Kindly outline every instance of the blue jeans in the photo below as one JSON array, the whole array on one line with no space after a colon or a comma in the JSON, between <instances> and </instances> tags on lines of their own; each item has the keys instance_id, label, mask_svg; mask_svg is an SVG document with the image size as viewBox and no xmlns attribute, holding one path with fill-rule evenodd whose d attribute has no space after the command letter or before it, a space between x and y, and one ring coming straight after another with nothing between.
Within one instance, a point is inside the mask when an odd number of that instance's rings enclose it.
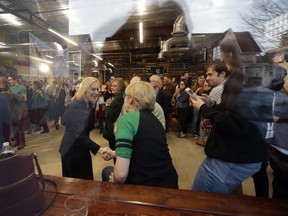
<instances>
[{"instance_id":1,"label":"blue jeans","mask_svg":"<svg viewBox=\"0 0 288 216\"><path fill-rule=\"evenodd\" d=\"M259 170L261 166L262 162L252 163L234 163L226 162L219 160L207 157L202 163L199 168L193 183L192 190L198 191L211 192L226 193L230 193L243 181L251 176Z\"/></svg>"}]
</instances>

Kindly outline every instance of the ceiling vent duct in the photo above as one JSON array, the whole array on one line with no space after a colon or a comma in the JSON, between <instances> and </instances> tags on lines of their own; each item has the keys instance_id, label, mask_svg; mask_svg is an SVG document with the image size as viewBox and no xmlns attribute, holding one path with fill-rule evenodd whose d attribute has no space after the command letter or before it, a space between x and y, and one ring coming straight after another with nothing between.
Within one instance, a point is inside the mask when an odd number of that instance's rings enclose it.
<instances>
[{"instance_id":1,"label":"ceiling vent duct","mask_svg":"<svg viewBox=\"0 0 288 216\"><path fill-rule=\"evenodd\" d=\"M161 49L158 55L158 59L163 59L168 56L171 57L175 55L177 56L181 56L187 53L190 49L189 43L190 43L187 33L184 14L182 14L178 16L173 25L173 31L171 34L173 37L165 41L161 41Z\"/></svg>"},{"instance_id":2,"label":"ceiling vent duct","mask_svg":"<svg viewBox=\"0 0 288 216\"><path fill-rule=\"evenodd\" d=\"M161 50L158 54L158 59L164 59L166 55L167 56L170 56L175 55L180 56L185 54L190 51L189 44L190 43L189 40L188 36L184 36L180 37L173 37L163 42L163 44L161 48Z\"/></svg>"},{"instance_id":3,"label":"ceiling vent duct","mask_svg":"<svg viewBox=\"0 0 288 216\"><path fill-rule=\"evenodd\" d=\"M178 16L175 21L173 25L173 32L170 34L175 37L179 36L183 36L187 35L187 32L185 22L185 18L184 14L182 14Z\"/></svg>"}]
</instances>

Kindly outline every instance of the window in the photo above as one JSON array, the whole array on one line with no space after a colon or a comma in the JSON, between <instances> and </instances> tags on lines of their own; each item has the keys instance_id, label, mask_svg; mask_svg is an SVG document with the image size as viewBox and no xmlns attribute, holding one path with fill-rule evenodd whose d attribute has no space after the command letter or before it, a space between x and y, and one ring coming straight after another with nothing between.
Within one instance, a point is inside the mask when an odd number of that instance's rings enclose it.
<instances>
[{"instance_id":1,"label":"window","mask_svg":"<svg viewBox=\"0 0 288 216\"><path fill-rule=\"evenodd\" d=\"M213 48L213 60L217 60L221 58L220 46L216 46L218 47Z\"/></svg>"}]
</instances>

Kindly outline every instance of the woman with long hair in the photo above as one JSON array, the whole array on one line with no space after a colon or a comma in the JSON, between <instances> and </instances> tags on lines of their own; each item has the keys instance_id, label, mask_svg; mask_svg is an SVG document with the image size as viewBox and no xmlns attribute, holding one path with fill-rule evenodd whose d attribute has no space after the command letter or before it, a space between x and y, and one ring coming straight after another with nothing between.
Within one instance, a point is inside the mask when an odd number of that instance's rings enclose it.
<instances>
[{"instance_id":1,"label":"woman with long hair","mask_svg":"<svg viewBox=\"0 0 288 216\"><path fill-rule=\"evenodd\" d=\"M187 81L183 80L180 80L179 85L178 87L177 85L175 92L173 96L174 96L176 103L176 107L178 120L180 124L180 132L179 137L182 138L186 137L187 135L188 128L188 124L189 110L190 112L189 105L189 95L185 90L188 86L188 85Z\"/></svg>"},{"instance_id":2,"label":"woman with long hair","mask_svg":"<svg viewBox=\"0 0 288 216\"><path fill-rule=\"evenodd\" d=\"M66 126L64 134L61 143L59 151L61 155L62 169L62 173L63 177L69 177L93 180L93 176L92 161L90 152L94 155L98 153L102 154L105 149L101 147L90 138L89 134L94 128L94 115L95 105L99 92L100 83L95 77L85 77L81 83L79 88L74 97L73 100L64 112L62 120L62 124Z\"/></svg>"}]
</instances>

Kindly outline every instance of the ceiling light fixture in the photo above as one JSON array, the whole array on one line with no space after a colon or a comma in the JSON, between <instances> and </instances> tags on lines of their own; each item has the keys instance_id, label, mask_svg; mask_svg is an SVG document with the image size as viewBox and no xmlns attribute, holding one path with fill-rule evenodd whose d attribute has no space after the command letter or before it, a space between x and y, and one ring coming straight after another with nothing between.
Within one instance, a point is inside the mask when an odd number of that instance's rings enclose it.
<instances>
[{"instance_id":1,"label":"ceiling light fixture","mask_svg":"<svg viewBox=\"0 0 288 216\"><path fill-rule=\"evenodd\" d=\"M112 63L108 62L108 66L109 65L115 68L115 67Z\"/></svg>"},{"instance_id":2,"label":"ceiling light fixture","mask_svg":"<svg viewBox=\"0 0 288 216\"><path fill-rule=\"evenodd\" d=\"M137 3L137 10L140 16L144 15L145 9L145 3L146 5L145 0L139 0Z\"/></svg>"},{"instance_id":3,"label":"ceiling light fixture","mask_svg":"<svg viewBox=\"0 0 288 216\"><path fill-rule=\"evenodd\" d=\"M54 59L54 57L50 55L45 55L47 58Z\"/></svg>"},{"instance_id":4,"label":"ceiling light fixture","mask_svg":"<svg viewBox=\"0 0 288 216\"><path fill-rule=\"evenodd\" d=\"M53 64L53 61L48 61L50 60L40 58L38 57L30 56L30 59L37 61L43 62L49 64Z\"/></svg>"},{"instance_id":5,"label":"ceiling light fixture","mask_svg":"<svg viewBox=\"0 0 288 216\"><path fill-rule=\"evenodd\" d=\"M5 46L6 44L2 42L0 42L0 45Z\"/></svg>"},{"instance_id":6,"label":"ceiling light fixture","mask_svg":"<svg viewBox=\"0 0 288 216\"><path fill-rule=\"evenodd\" d=\"M92 55L102 61L104 60L100 57L94 54L90 54Z\"/></svg>"},{"instance_id":7,"label":"ceiling light fixture","mask_svg":"<svg viewBox=\"0 0 288 216\"><path fill-rule=\"evenodd\" d=\"M58 36L70 43L76 46L78 46L78 44L71 40L66 37L65 37L59 33L49 28L48 30Z\"/></svg>"},{"instance_id":8,"label":"ceiling light fixture","mask_svg":"<svg viewBox=\"0 0 288 216\"><path fill-rule=\"evenodd\" d=\"M15 26L20 26L23 24L17 20L17 17L9 13L7 15L7 13L5 14L1 14L0 17L5 20L11 24Z\"/></svg>"},{"instance_id":9,"label":"ceiling light fixture","mask_svg":"<svg viewBox=\"0 0 288 216\"><path fill-rule=\"evenodd\" d=\"M141 20L139 23L139 33L140 43L143 43L143 24Z\"/></svg>"},{"instance_id":10,"label":"ceiling light fixture","mask_svg":"<svg viewBox=\"0 0 288 216\"><path fill-rule=\"evenodd\" d=\"M45 73L47 73L49 70L49 66L47 64L43 63L42 62L39 66L39 71Z\"/></svg>"}]
</instances>

